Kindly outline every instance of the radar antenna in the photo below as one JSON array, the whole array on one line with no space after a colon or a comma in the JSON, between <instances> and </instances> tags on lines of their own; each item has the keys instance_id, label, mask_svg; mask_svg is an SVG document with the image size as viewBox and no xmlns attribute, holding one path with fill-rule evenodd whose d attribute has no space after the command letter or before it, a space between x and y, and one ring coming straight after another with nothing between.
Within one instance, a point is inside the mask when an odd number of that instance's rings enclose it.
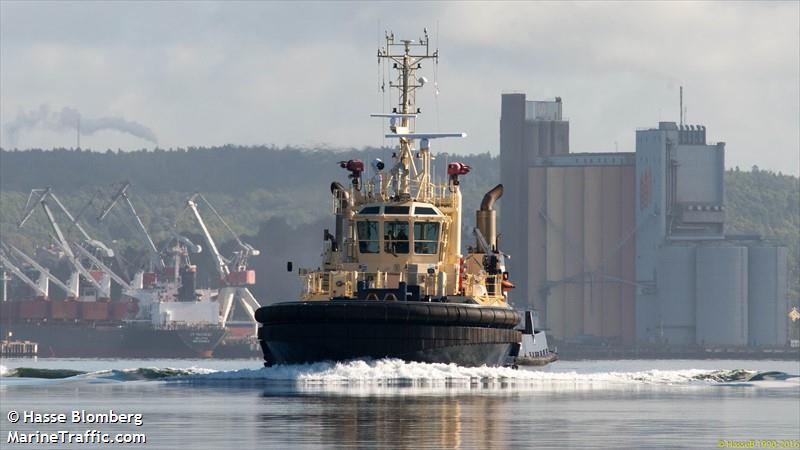
<instances>
[{"instance_id":1,"label":"radar antenna","mask_svg":"<svg viewBox=\"0 0 800 450\"><path fill-rule=\"evenodd\" d=\"M416 91L427 83L427 78L417 76L417 70L422 68L422 61L431 60L438 62L438 49L432 50L427 30L425 28L423 37L416 40L397 40L392 32L386 32L386 46L378 50L377 59L392 62L392 67L398 71L397 80L389 82L389 87L398 90L398 105L388 114L375 114L371 116L389 118L390 122L390 133L384 136L388 138L400 138L399 151L395 157L396 163L391 172L396 197L400 199L410 199L412 178L417 184L418 188L416 196L417 200L428 200L432 195L433 189L430 172L429 139L449 137L465 137L465 133L417 133L415 129L416 116L422 112L416 105ZM413 143L414 139L422 139L419 158L423 166L418 170L414 162L413 151Z\"/></svg>"}]
</instances>

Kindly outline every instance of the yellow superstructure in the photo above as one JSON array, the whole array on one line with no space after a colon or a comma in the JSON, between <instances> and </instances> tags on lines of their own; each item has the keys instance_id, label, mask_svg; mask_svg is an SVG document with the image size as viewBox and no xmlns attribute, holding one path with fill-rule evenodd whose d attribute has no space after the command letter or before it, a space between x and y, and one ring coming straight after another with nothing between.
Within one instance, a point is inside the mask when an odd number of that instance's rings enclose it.
<instances>
[{"instance_id":1,"label":"yellow superstructure","mask_svg":"<svg viewBox=\"0 0 800 450\"><path fill-rule=\"evenodd\" d=\"M419 110L415 108L414 93L428 81L415 75L424 60L438 59L438 51L430 52L427 34L420 41L395 40L393 35L387 35L385 47L378 51L379 60L388 60L399 73L397 80L388 84L399 92L398 107L391 113L372 115L390 120L388 138L398 138L399 144L391 167L376 159L368 167L360 160L343 161L340 166L349 172L350 187L334 182L331 186L336 226L334 235L326 231L321 267L316 270L300 270L304 283L303 300L330 300L338 298L359 298L378 301L410 300L437 301L454 297L464 297L464 302L507 307L504 291L512 287L504 266L504 255L496 249L494 202L502 192L502 186L492 190L478 214L478 227L473 231L477 247L462 255L462 201L458 178L470 172L470 167L456 162L448 164L446 182L435 184L431 170L431 141L439 138L464 137L464 133L417 133L414 127Z\"/></svg>"}]
</instances>

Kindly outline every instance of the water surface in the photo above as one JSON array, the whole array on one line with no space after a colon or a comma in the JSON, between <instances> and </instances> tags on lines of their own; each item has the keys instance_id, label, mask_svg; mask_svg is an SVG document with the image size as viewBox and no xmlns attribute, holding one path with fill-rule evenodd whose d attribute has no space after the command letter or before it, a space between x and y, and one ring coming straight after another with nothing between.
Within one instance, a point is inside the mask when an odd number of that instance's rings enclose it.
<instances>
[{"instance_id":1,"label":"water surface","mask_svg":"<svg viewBox=\"0 0 800 450\"><path fill-rule=\"evenodd\" d=\"M3 359L0 371L0 428L3 448L91 448L85 445L9 445L6 441L9 431L50 433L61 429L82 432L89 428L111 433L144 433L147 445L106 445L101 448L215 449L226 448L484 448L713 448L722 440L800 439L800 376L800 362L772 361L681 360L659 361L561 361L539 370L515 370L504 368L465 368L449 365L406 363L395 360L288 366L262 368L258 360L157 360ZM127 424L11 424L6 417L10 411L66 412L77 410L104 412L142 413L143 426ZM35 378L39 369L79 370L85 374L48 373L66 378ZM35 369L18 376L20 367ZM751 381L754 374L770 372Z\"/></svg>"}]
</instances>

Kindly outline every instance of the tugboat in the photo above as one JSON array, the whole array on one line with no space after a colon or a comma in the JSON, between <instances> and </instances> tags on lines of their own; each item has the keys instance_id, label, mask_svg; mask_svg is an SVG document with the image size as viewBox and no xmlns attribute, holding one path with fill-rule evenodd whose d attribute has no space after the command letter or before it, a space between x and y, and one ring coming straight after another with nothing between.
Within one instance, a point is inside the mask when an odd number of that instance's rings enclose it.
<instances>
[{"instance_id":1,"label":"tugboat","mask_svg":"<svg viewBox=\"0 0 800 450\"><path fill-rule=\"evenodd\" d=\"M470 172L468 164L449 162L445 182L436 185L431 168L431 140L467 136L463 133L420 133L415 131L416 116L415 93L428 80L415 74L425 60L438 60L438 50L430 51L428 33L420 40L395 40L393 33L386 36L386 46L378 51L379 62L386 61L399 72L397 79L388 84L399 92L399 107L387 114L371 114L389 120L390 133L385 137L400 140L391 168L378 159L371 163L371 177L367 178L363 160L342 161L339 165L349 173L349 187L334 181L330 187L335 217L335 233L324 232L322 265L316 270L299 269L304 287L300 301L284 302L258 308L255 317L259 324L258 337L266 365L337 361L362 358L390 358L433 363L453 363L466 366L503 365L519 351L523 333L516 329L521 317L507 302L507 291L514 287L505 268L504 255L497 248L495 203L504 190L500 184L486 194L477 213L476 246L462 255L462 198L458 180Z\"/></svg>"}]
</instances>

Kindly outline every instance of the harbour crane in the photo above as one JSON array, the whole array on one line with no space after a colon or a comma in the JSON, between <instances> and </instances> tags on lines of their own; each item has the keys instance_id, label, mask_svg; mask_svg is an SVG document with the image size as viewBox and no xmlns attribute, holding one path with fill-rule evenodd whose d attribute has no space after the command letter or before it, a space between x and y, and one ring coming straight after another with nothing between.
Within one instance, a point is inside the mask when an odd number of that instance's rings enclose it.
<instances>
[{"instance_id":1,"label":"harbour crane","mask_svg":"<svg viewBox=\"0 0 800 450\"><path fill-rule=\"evenodd\" d=\"M186 202L186 206L183 212L190 209L202 231L207 244L211 250L216 265L215 266L220 279L223 284L253 284L254 280L251 282L247 282L247 263L249 256L258 256L261 252L248 244L244 243L212 205L201 193L194 193ZM226 229L234 238L239 248L234 254L234 258L229 260L222 256L218 249L198 208L198 201L202 201ZM176 220L176 227L178 221L181 217L182 213ZM229 269L232 265L234 270Z\"/></svg>"},{"instance_id":2,"label":"harbour crane","mask_svg":"<svg viewBox=\"0 0 800 450\"><path fill-rule=\"evenodd\" d=\"M210 250L215 263L215 267L220 278L221 282L225 283L230 275L230 271L225 258L220 253L213 238L210 233L198 209L196 200L201 197L207 205L211 204L200 194L195 192L186 202L186 208L183 210L191 209L196 220L202 231L207 244ZM175 226L177 227L177 222L183 214L179 214L176 220Z\"/></svg>"},{"instance_id":3,"label":"harbour crane","mask_svg":"<svg viewBox=\"0 0 800 450\"><path fill-rule=\"evenodd\" d=\"M8 270L27 285L33 289L40 298L48 299L49 293L49 289L48 278L41 273L36 281L34 281L8 259L5 254L0 253L0 262L5 270Z\"/></svg>"},{"instance_id":4,"label":"harbour crane","mask_svg":"<svg viewBox=\"0 0 800 450\"><path fill-rule=\"evenodd\" d=\"M126 281L116 274L105 264L91 252L82 246L75 244L75 248L105 274L107 274L109 278L121 286L124 291L122 292L132 296L134 290L135 292L136 287Z\"/></svg>"},{"instance_id":5,"label":"harbour crane","mask_svg":"<svg viewBox=\"0 0 800 450\"><path fill-rule=\"evenodd\" d=\"M51 198L82 234L86 242L91 246L103 252L106 256L113 257L115 253L103 243L90 237L88 234L56 196L52 193L52 189L50 187L43 189L33 189L30 194L26 206L26 211L17 226L21 228L31 216L37 205L40 205L45 213L49 223L55 234L54 238L57 244L65 254L76 271L97 290L97 298L109 298L111 289L110 271L104 271L101 279L97 280L94 276L81 262L72 249L63 232L55 219L48 202Z\"/></svg>"},{"instance_id":6,"label":"harbour crane","mask_svg":"<svg viewBox=\"0 0 800 450\"><path fill-rule=\"evenodd\" d=\"M126 205L138 228L144 237L149 255L149 271L153 272L157 270L163 271L166 266L161 254L158 250L154 242L128 195L128 191L131 186L130 182L126 181L103 209L97 219L99 223L105 218L119 201L121 198Z\"/></svg>"},{"instance_id":7,"label":"harbour crane","mask_svg":"<svg viewBox=\"0 0 800 450\"><path fill-rule=\"evenodd\" d=\"M211 204L201 193L194 193L186 202L186 206L183 211L191 210L195 219L202 230L205 241L211 252L219 278L223 286L219 291L217 298L220 304L222 325L233 324L232 318L234 305L239 304L246 312L250 320L245 323L234 323L238 325L245 325L257 327L254 317L255 311L260 305L246 286L255 283L255 273L247 268L248 257L260 255L260 251L243 242ZM222 256L198 208L198 201L202 201L224 226L234 237L239 247L232 261L228 260ZM231 272L229 262L233 263L235 270ZM183 213L176 218L175 228Z\"/></svg>"},{"instance_id":8,"label":"harbour crane","mask_svg":"<svg viewBox=\"0 0 800 450\"><path fill-rule=\"evenodd\" d=\"M22 218L18 224L18 228L21 228L33 213L37 205L41 205L52 225L55 220L49 205L48 201L52 200L82 235L87 244L101 251L106 257L114 257L114 253L112 249L108 247L100 241L93 239L86 231L52 191L51 186L43 189L33 189L29 195L26 205L26 210ZM57 238L62 243L66 242L59 229Z\"/></svg>"},{"instance_id":9,"label":"harbour crane","mask_svg":"<svg viewBox=\"0 0 800 450\"><path fill-rule=\"evenodd\" d=\"M168 240L168 244L174 240L176 244L183 246L187 248L188 252L193 253L202 253L202 246L194 243L186 237L179 234L173 230L172 235L172 239Z\"/></svg>"},{"instance_id":10,"label":"harbour crane","mask_svg":"<svg viewBox=\"0 0 800 450\"><path fill-rule=\"evenodd\" d=\"M79 257L70 251L73 254L70 257L70 261L77 272L96 289L96 298L110 298L111 294L111 279L109 271L102 271L99 281L93 273L82 264ZM68 243L61 246L65 253L69 253L67 251L70 247ZM85 250L82 246L76 245L76 248L80 248L81 250Z\"/></svg>"},{"instance_id":11,"label":"harbour crane","mask_svg":"<svg viewBox=\"0 0 800 450\"><path fill-rule=\"evenodd\" d=\"M194 243L188 238L177 233L173 227L170 238L164 244L161 253L166 254L171 256L170 265L173 283L178 283L181 264L190 267L191 263L189 256L190 253L195 254L202 252L202 246Z\"/></svg>"},{"instance_id":12,"label":"harbour crane","mask_svg":"<svg viewBox=\"0 0 800 450\"><path fill-rule=\"evenodd\" d=\"M79 295L79 276L77 272L73 271L70 276L70 277L66 284L56 277L48 270L27 254L10 244L4 244L12 253L31 266L39 272L41 282L41 277L44 277L51 282L60 288L66 293L68 298L78 299Z\"/></svg>"}]
</instances>

